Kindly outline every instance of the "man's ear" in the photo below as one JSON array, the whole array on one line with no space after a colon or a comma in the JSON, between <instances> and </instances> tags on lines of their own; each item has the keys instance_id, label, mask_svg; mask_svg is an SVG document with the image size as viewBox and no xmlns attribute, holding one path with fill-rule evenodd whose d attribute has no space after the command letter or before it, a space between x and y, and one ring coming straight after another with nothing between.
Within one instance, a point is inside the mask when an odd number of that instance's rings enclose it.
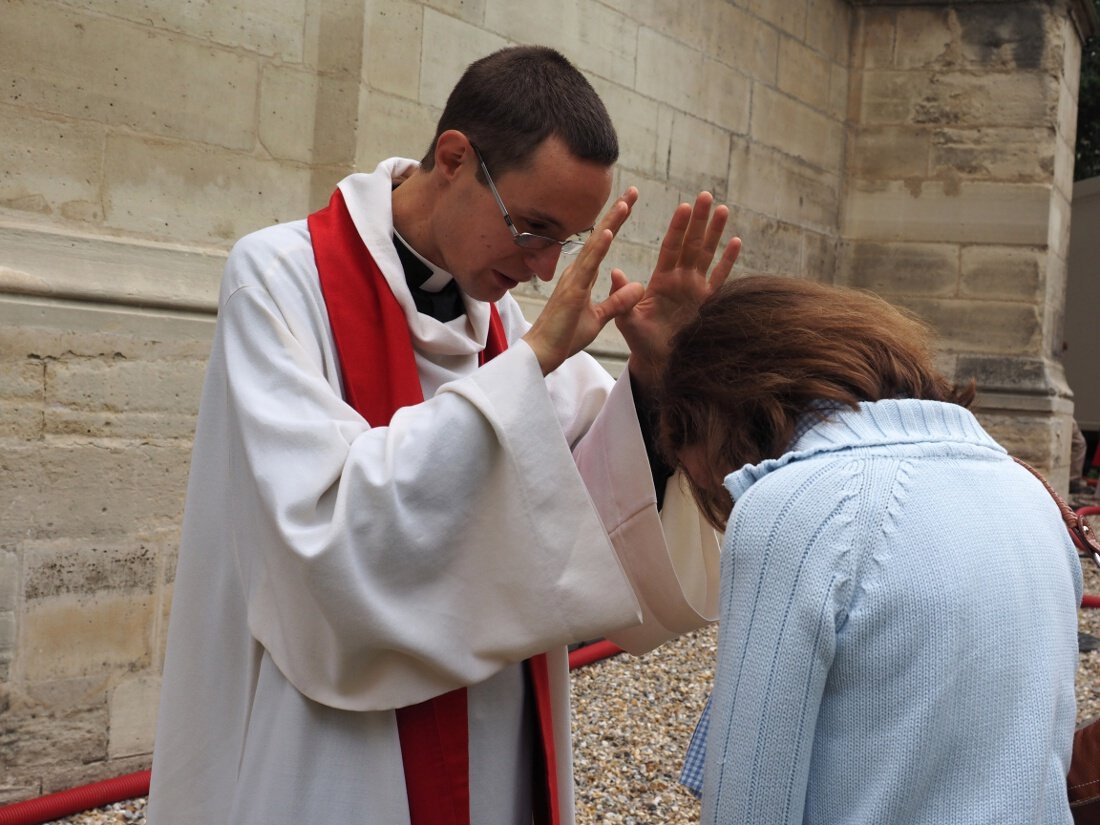
<instances>
[{"instance_id":1,"label":"man's ear","mask_svg":"<svg viewBox=\"0 0 1100 825\"><path fill-rule=\"evenodd\" d=\"M464 163L468 162L473 156L472 148L468 139L462 132L455 130L446 130L437 137L434 153L434 166L447 180L453 180L459 173Z\"/></svg>"}]
</instances>

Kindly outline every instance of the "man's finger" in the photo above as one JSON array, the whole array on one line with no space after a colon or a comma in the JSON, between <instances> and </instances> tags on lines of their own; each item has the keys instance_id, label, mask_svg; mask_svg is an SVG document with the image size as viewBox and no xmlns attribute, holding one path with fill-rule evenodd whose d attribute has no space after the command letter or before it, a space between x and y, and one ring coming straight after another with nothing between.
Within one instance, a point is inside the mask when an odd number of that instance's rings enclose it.
<instances>
[{"instance_id":1,"label":"man's finger","mask_svg":"<svg viewBox=\"0 0 1100 825\"><path fill-rule=\"evenodd\" d=\"M721 258L711 273L709 280L709 287L711 291L717 290L727 279L738 257L741 249L742 243L740 237L735 237L728 242Z\"/></svg>"},{"instance_id":2,"label":"man's finger","mask_svg":"<svg viewBox=\"0 0 1100 825\"><path fill-rule=\"evenodd\" d=\"M674 211L667 230L660 247L655 271L671 270L675 268L679 259L684 239L692 213L692 206L687 203L680 203Z\"/></svg>"},{"instance_id":3,"label":"man's finger","mask_svg":"<svg viewBox=\"0 0 1100 825\"><path fill-rule=\"evenodd\" d=\"M694 268L699 258L699 254L703 246L713 200L711 193L703 191L697 196L691 214L687 229L681 247L681 253L678 260L679 265Z\"/></svg>"}]
</instances>

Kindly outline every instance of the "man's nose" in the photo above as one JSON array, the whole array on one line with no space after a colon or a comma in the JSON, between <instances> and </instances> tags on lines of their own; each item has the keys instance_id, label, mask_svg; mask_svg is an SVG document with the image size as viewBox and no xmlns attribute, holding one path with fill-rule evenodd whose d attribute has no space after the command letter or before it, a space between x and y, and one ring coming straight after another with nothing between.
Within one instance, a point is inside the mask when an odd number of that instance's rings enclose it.
<instances>
[{"instance_id":1,"label":"man's nose","mask_svg":"<svg viewBox=\"0 0 1100 825\"><path fill-rule=\"evenodd\" d=\"M536 275L540 280L548 282L553 278L561 252L561 246L554 244L543 249L529 250L524 250L524 262L528 269Z\"/></svg>"}]
</instances>

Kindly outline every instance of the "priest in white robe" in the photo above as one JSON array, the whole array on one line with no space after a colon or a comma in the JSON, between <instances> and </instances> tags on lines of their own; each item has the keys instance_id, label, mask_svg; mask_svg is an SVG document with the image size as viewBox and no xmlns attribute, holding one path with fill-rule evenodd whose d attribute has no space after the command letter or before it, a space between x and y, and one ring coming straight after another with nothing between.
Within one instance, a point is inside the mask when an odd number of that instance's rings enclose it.
<instances>
[{"instance_id":1,"label":"priest in white robe","mask_svg":"<svg viewBox=\"0 0 1100 825\"><path fill-rule=\"evenodd\" d=\"M677 209L647 288L612 273L612 294L600 303L590 298L600 263L638 196L631 188L595 223L610 191L615 136L598 98L577 71L552 50L520 46L473 63L456 88L424 162L395 158L341 181L329 207L306 220L266 228L239 241L228 258L194 447L157 729L149 817L152 823L368 823L372 825L573 822L566 644L605 635L635 654L713 620L717 544L677 480L653 472L636 406L661 369L664 343L683 317L730 272L740 243L731 240L711 269L727 214L705 195ZM520 159L507 159L492 137L522 101L557 94L575 108L564 117L553 99L538 104L556 120ZM507 290L533 278L550 281L563 248L596 225L532 328ZM632 350L629 368L616 383L582 350L613 316ZM591 157L573 121L593 118L610 129L610 149Z\"/></svg>"}]
</instances>

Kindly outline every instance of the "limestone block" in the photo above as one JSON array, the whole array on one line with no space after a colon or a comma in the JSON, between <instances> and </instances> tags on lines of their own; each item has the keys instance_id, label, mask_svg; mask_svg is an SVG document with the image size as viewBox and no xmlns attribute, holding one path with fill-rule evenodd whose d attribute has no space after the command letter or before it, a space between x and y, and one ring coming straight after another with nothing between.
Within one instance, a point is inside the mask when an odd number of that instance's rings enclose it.
<instances>
[{"instance_id":1,"label":"limestone block","mask_svg":"<svg viewBox=\"0 0 1100 825\"><path fill-rule=\"evenodd\" d=\"M0 439L0 520L7 536L30 538L77 538L99 542L132 531L174 523L180 520L190 452L190 442L160 444L106 440L81 444L71 439L48 438L40 442L13 442Z\"/></svg>"},{"instance_id":2,"label":"limestone block","mask_svg":"<svg viewBox=\"0 0 1100 825\"><path fill-rule=\"evenodd\" d=\"M850 88L851 80L850 73L847 67L834 62L830 67L829 103L827 112L832 118L843 121L847 118L851 100Z\"/></svg>"},{"instance_id":3,"label":"limestone block","mask_svg":"<svg viewBox=\"0 0 1100 825\"><path fill-rule=\"evenodd\" d=\"M1041 299L1042 276L1046 265L1046 255L1042 249L998 246L964 246L961 251L961 269L960 294L966 297L985 298L992 300L1012 300L1039 303Z\"/></svg>"},{"instance_id":4,"label":"limestone block","mask_svg":"<svg viewBox=\"0 0 1100 825\"><path fill-rule=\"evenodd\" d=\"M757 84L754 88L751 134L753 139L763 144L799 158L814 166L826 171L839 173L843 154L844 130L840 123L792 98Z\"/></svg>"},{"instance_id":5,"label":"limestone block","mask_svg":"<svg viewBox=\"0 0 1100 825\"><path fill-rule=\"evenodd\" d=\"M38 770L42 784L43 793L51 793L70 788L98 782L150 768L151 758L147 755L116 759L104 760L86 764L60 763L54 766L44 766Z\"/></svg>"},{"instance_id":6,"label":"limestone block","mask_svg":"<svg viewBox=\"0 0 1100 825\"><path fill-rule=\"evenodd\" d=\"M636 90L642 94L667 104L676 109L701 116L705 81L704 72L704 56L696 50L662 33L643 27L639 33Z\"/></svg>"},{"instance_id":7,"label":"limestone block","mask_svg":"<svg viewBox=\"0 0 1100 825\"><path fill-rule=\"evenodd\" d=\"M1055 136L1049 128L994 127L978 129L936 129L930 134L931 152L931 176L940 177L956 175L963 178L1048 183L1054 170Z\"/></svg>"},{"instance_id":8,"label":"limestone block","mask_svg":"<svg viewBox=\"0 0 1100 825\"><path fill-rule=\"evenodd\" d=\"M1041 325L1038 308L1031 304L954 299L926 298L914 296L897 296L895 302L910 309L930 324L937 331L939 344L947 351L978 353L1004 353L1025 354L1037 352L1041 339Z\"/></svg>"},{"instance_id":9,"label":"limestone block","mask_svg":"<svg viewBox=\"0 0 1100 825\"><path fill-rule=\"evenodd\" d=\"M1069 15L1048 12L1045 3L1003 3L999 4L961 4L952 11L958 31L959 48L962 64L983 69L1002 68L1013 70L1056 69L1060 62L1056 56L1059 49L1051 48L1057 44L1055 16L1069 22Z\"/></svg>"},{"instance_id":10,"label":"limestone block","mask_svg":"<svg viewBox=\"0 0 1100 825\"><path fill-rule=\"evenodd\" d=\"M367 7L364 65L366 83L372 89L415 101L419 90L421 58L421 35L424 10L422 4L405 0L372 0Z\"/></svg>"},{"instance_id":11,"label":"limestone block","mask_svg":"<svg viewBox=\"0 0 1100 825\"><path fill-rule=\"evenodd\" d=\"M113 358L85 358L46 363L47 388L46 399L50 405L89 409L103 409L118 412L148 411L171 412L183 408L196 412L206 363L199 361L136 361L117 357Z\"/></svg>"},{"instance_id":12,"label":"limestone block","mask_svg":"<svg viewBox=\"0 0 1100 825\"><path fill-rule=\"evenodd\" d=\"M11 611L0 610L0 660L6 662L10 662L16 647L16 629L15 613Z\"/></svg>"},{"instance_id":13,"label":"limestone block","mask_svg":"<svg viewBox=\"0 0 1100 825\"><path fill-rule=\"evenodd\" d=\"M702 86L700 96L700 108L690 113L701 119L714 123L721 128L737 134L747 134L750 122L752 86L747 76L717 60L705 58L702 64Z\"/></svg>"},{"instance_id":14,"label":"limestone block","mask_svg":"<svg viewBox=\"0 0 1100 825\"><path fill-rule=\"evenodd\" d=\"M781 36L779 44L778 80L779 90L799 100L813 108L825 111L830 109L830 63L826 58L803 43L788 36Z\"/></svg>"},{"instance_id":15,"label":"limestone block","mask_svg":"<svg viewBox=\"0 0 1100 825\"><path fill-rule=\"evenodd\" d=\"M328 76L356 76L361 74L365 36L369 6L364 0L305 0L307 7L301 18L303 25L305 46L303 63L308 67Z\"/></svg>"},{"instance_id":16,"label":"limestone block","mask_svg":"<svg viewBox=\"0 0 1100 825\"><path fill-rule=\"evenodd\" d=\"M345 73L311 75L293 74L276 70L264 75L266 83L262 85L260 107L260 140L273 157L307 162L319 166L350 165L354 157L359 96L359 80Z\"/></svg>"},{"instance_id":17,"label":"limestone block","mask_svg":"<svg viewBox=\"0 0 1100 825\"><path fill-rule=\"evenodd\" d=\"M110 720L108 754L110 759L152 753L160 686L160 678L147 675L127 678L118 684L109 694L109 710Z\"/></svg>"},{"instance_id":18,"label":"limestone block","mask_svg":"<svg viewBox=\"0 0 1100 825\"><path fill-rule=\"evenodd\" d=\"M956 65L960 58L956 32L958 21L954 10L937 4L912 8L905 7L898 9L896 19L896 41L893 65L901 69L950 66Z\"/></svg>"},{"instance_id":19,"label":"limestone block","mask_svg":"<svg viewBox=\"0 0 1100 825\"><path fill-rule=\"evenodd\" d=\"M849 58L851 20L853 13L852 7L843 0L807 0L807 22L805 40L808 45L822 54L835 64L846 64Z\"/></svg>"},{"instance_id":20,"label":"limestone block","mask_svg":"<svg viewBox=\"0 0 1100 825\"><path fill-rule=\"evenodd\" d=\"M12 706L0 712L0 775L22 776L24 784L30 777L18 769L63 763L68 765L100 761L105 758L107 749L107 709L104 701L97 704L67 708L20 707Z\"/></svg>"},{"instance_id":21,"label":"limestone block","mask_svg":"<svg viewBox=\"0 0 1100 825\"><path fill-rule=\"evenodd\" d=\"M744 246L738 261L738 268L753 274L803 275L802 237L805 231L791 224L745 209L731 208L732 234L736 234L742 238Z\"/></svg>"},{"instance_id":22,"label":"limestone block","mask_svg":"<svg viewBox=\"0 0 1100 825\"><path fill-rule=\"evenodd\" d=\"M871 182L855 180L851 184L845 204L845 233L848 237L872 240L895 240L1019 245L1034 246L1046 243L1051 198L1049 188L1041 185L975 182L958 183L934 181L899 182Z\"/></svg>"},{"instance_id":23,"label":"limestone block","mask_svg":"<svg viewBox=\"0 0 1100 825\"><path fill-rule=\"evenodd\" d=\"M18 595L21 586L19 571L19 559L15 551L4 545L0 545L0 611L7 612L16 610Z\"/></svg>"},{"instance_id":24,"label":"limestone block","mask_svg":"<svg viewBox=\"0 0 1100 825\"><path fill-rule=\"evenodd\" d=\"M863 75L860 119L865 125L882 124L919 124L980 127L1001 126L1032 128L1039 126L1053 126L1057 123L1058 79L1036 72L975 73L915 71L867 71Z\"/></svg>"},{"instance_id":25,"label":"limestone block","mask_svg":"<svg viewBox=\"0 0 1100 825\"><path fill-rule=\"evenodd\" d=\"M301 167L188 144L118 135L108 141L106 196L106 225L115 229L178 242L207 243L228 246L240 236L273 223L303 218L308 213L310 170Z\"/></svg>"},{"instance_id":26,"label":"limestone block","mask_svg":"<svg viewBox=\"0 0 1100 825\"><path fill-rule=\"evenodd\" d=\"M420 159L427 151L434 135L439 112L421 104L414 103L404 99L364 88L361 92L357 155L357 171L372 171L381 160L396 156Z\"/></svg>"},{"instance_id":27,"label":"limestone block","mask_svg":"<svg viewBox=\"0 0 1100 825\"><path fill-rule=\"evenodd\" d=\"M929 176L930 136L929 131L920 127L872 125L854 129L850 132L849 167L851 176L866 179L893 179L924 178Z\"/></svg>"},{"instance_id":28,"label":"limestone block","mask_svg":"<svg viewBox=\"0 0 1100 825\"><path fill-rule=\"evenodd\" d=\"M674 39L697 48L707 42L714 8L725 4L711 0L703 0L690 6L682 6L662 0L604 0L604 4L651 30L662 32ZM588 14L588 7L583 5L584 12ZM511 5L506 0L502 0L505 5ZM531 38L529 33L523 40ZM708 44L707 51L711 52Z\"/></svg>"},{"instance_id":29,"label":"limestone block","mask_svg":"<svg viewBox=\"0 0 1100 825\"><path fill-rule=\"evenodd\" d=\"M287 62L301 62L303 54L303 30L302 21L306 14L308 0L250 0L246 3L232 4L210 3L184 3L143 0L96 0L95 7L99 12L122 18L145 27L182 33L201 41L208 41L276 57Z\"/></svg>"},{"instance_id":30,"label":"limestone block","mask_svg":"<svg viewBox=\"0 0 1100 825\"><path fill-rule=\"evenodd\" d=\"M837 281L837 275L839 239L833 235L824 234L808 231L802 231L802 261L801 272L803 276L820 282L833 283Z\"/></svg>"},{"instance_id":31,"label":"limestone block","mask_svg":"<svg viewBox=\"0 0 1100 825\"><path fill-rule=\"evenodd\" d=\"M125 671L149 666L151 654L151 629L154 625L154 601L152 597L131 592L103 591L92 596L68 594L28 602L24 608L19 655L22 672L30 682L75 677L112 670Z\"/></svg>"},{"instance_id":32,"label":"limestone block","mask_svg":"<svg viewBox=\"0 0 1100 825\"><path fill-rule=\"evenodd\" d=\"M160 571L156 549L133 539L109 540L92 545L78 540L60 540L30 541L24 543L24 598L28 604L42 599L70 594L90 596L104 591L150 593L157 587Z\"/></svg>"},{"instance_id":33,"label":"limestone block","mask_svg":"<svg viewBox=\"0 0 1100 825\"><path fill-rule=\"evenodd\" d=\"M423 24L422 61L420 80L419 99L421 103L442 110L450 91L468 66L473 61L509 45L507 39L478 27L430 9L425 9Z\"/></svg>"},{"instance_id":34,"label":"limestone block","mask_svg":"<svg viewBox=\"0 0 1100 825\"><path fill-rule=\"evenodd\" d=\"M169 359L203 360L207 358L214 329L213 314L178 314L88 303L70 304L0 295L0 352L25 357L30 360L117 357L145 360ZM196 290L204 295L205 285Z\"/></svg>"},{"instance_id":35,"label":"limestone block","mask_svg":"<svg viewBox=\"0 0 1100 825\"><path fill-rule=\"evenodd\" d=\"M890 6L874 5L861 7L853 11L858 28L852 38L853 54L852 67L869 70L893 68L897 34L897 9Z\"/></svg>"},{"instance_id":36,"label":"limestone block","mask_svg":"<svg viewBox=\"0 0 1100 825\"><path fill-rule=\"evenodd\" d=\"M738 204L751 210L775 218L780 218L800 226L812 227L823 232L835 232L838 222L840 202L840 177L830 172L819 170L800 160L762 146L735 137L732 142L729 191Z\"/></svg>"},{"instance_id":37,"label":"limestone block","mask_svg":"<svg viewBox=\"0 0 1100 825\"><path fill-rule=\"evenodd\" d=\"M759 18L730 3L710 3L706 8L715 16L704 32L707 54L765 84L774 85L777 79L779 43L779 31Z\"/></svg>"},{"instance_id":38,"label":"limestone block","mask_svg":"<svg viewBox=\"0 0 1100 825\"><path fill-rule=\"evenodd\" d=\"M621 238L633 243L657 249L665 234L672 214L678 203L694 200L696 192L686 191L670 182L634 174L620 176L618 188L612 191L616 195L630 185L636 186L640 193L639 200L632 210L630 217L620 234ZM609 257L614 254L614 245Z\"/></svg>"},{"instance_id":39,"label":"limestone block","mask_svg":"<svg viewBox=\"0 0 1100 825\"><path fill-rule=\"evenodd\" d=\"M558 49L585 74L600 76L626 87L633 86L639 25L633 18L592 0L566 0L552 4L518 4L511 0L486 0L485 27L516 42L531 42L533 33L537 32L536 42Z\"/></svg>"},{"instance_id":40,"label":"limestone block","mask_svg":"<svg viewBox=\"0 0 1100 825\"><path fill-rule=\"evenodd\" d=\"M1012 455L1025 461L1044 474L1053 487L1065 494L1068 484L1068 436L1070 424L1068 415L1054 415L1028 414L1013 410L987 409L986 404L996 404L996 400L979 393L974 412L993 438Z\"/></svg>"},{"instance_id":41,"label":"limestone block","mask_svg":"<svg viewBox=\"0 0 1100 825\"><path fill-rule=\"evenodd\" d=\"M484 19L487 0L424 0L423 5L437 10L447 15L458 18L466 22L479 25Z\"/></svg>"},{"instance_id":42,"label":"limestone block","mask_svg":"<svg viewBox=\"0 0 1100 825\"><path fill-rule=\"evenodd\" d=\"M911 243L882 243L859 241L851 241L844 246L841 281L851 286L874 291L888 298L899 295L952 296L957 292L959 277L959 247L951 244Z\"/></svg>"},{"instance_id":43,"label":"limestone block","mask_svg":"<svg viewBox=\"0 0 1100 825\"><path fill-rule=\"evenodd\" d=\"M649 176L657 176L665 173L669 150L659 151L660 131L660 105L651 99L638 94L624 87L612 84L598 77L590 77L590 81L605 105L619 136L620 157L617 166L638 171Z\"/></svg>"},{"instance_id":44,"label":"limestone block","mask_svg":"<svg viewBox=\"0 0 1100 825\"><path fill-rule=\"evenodd\" d=\"M807 5L805 0L748 0L747 7L749 11L783 31L791 34L800 39L804 38L807 27Z\"/></svg>"},{"instance_id":45,"label":"limestone block","mask_svg":"<svg viewBox=\"0 0 1100 825\"><path fill-rule=\"evenodd\" d=\"M682 184L687 191L709 190L719 202L727 200L726 184L730 153L730 137L727 132L688 115L677 113L673 119L671 150L669 154L669 180Z\"/></svg>"},{"instance_id":46,"label":"limestone block","mask_svg":"<svg viewBox=\"0 0 1100 825\"><path fill-rule=\"evenodd\" d=\"M123 127L139 132L198 141L228 148L251 150L255 141L254 115L258 77L258 62L249 56L216 48L194 40L56 6L17 1L4 4L4 26L0 28L0 75L13 79L5 88L5 100L44 112Z\"/></svg>"},{"instance_id":47,"label":"limestone block","mask_svg":"<svg viewBox=\"0 0 1100 825\"><path fill-rule=\"evenodd\" d=\"M38 359L20 358L13 353L11 358L0 354L0 438L6 437L30 439L41 437L43 431L44 363Z\"/></svg>"},{"instance_id":48,"label":"limestone block","mask_svg":"<svg viewBox=\"0 0 1100 825\"><path fill-rule=\"evenodd\" d=\"M102 218L99 190L105 129L102 125L55 118L36 117L24 109L0 105L0 207L55 216L69 220L94 223Z\"/></svg>"}]
</instances>

